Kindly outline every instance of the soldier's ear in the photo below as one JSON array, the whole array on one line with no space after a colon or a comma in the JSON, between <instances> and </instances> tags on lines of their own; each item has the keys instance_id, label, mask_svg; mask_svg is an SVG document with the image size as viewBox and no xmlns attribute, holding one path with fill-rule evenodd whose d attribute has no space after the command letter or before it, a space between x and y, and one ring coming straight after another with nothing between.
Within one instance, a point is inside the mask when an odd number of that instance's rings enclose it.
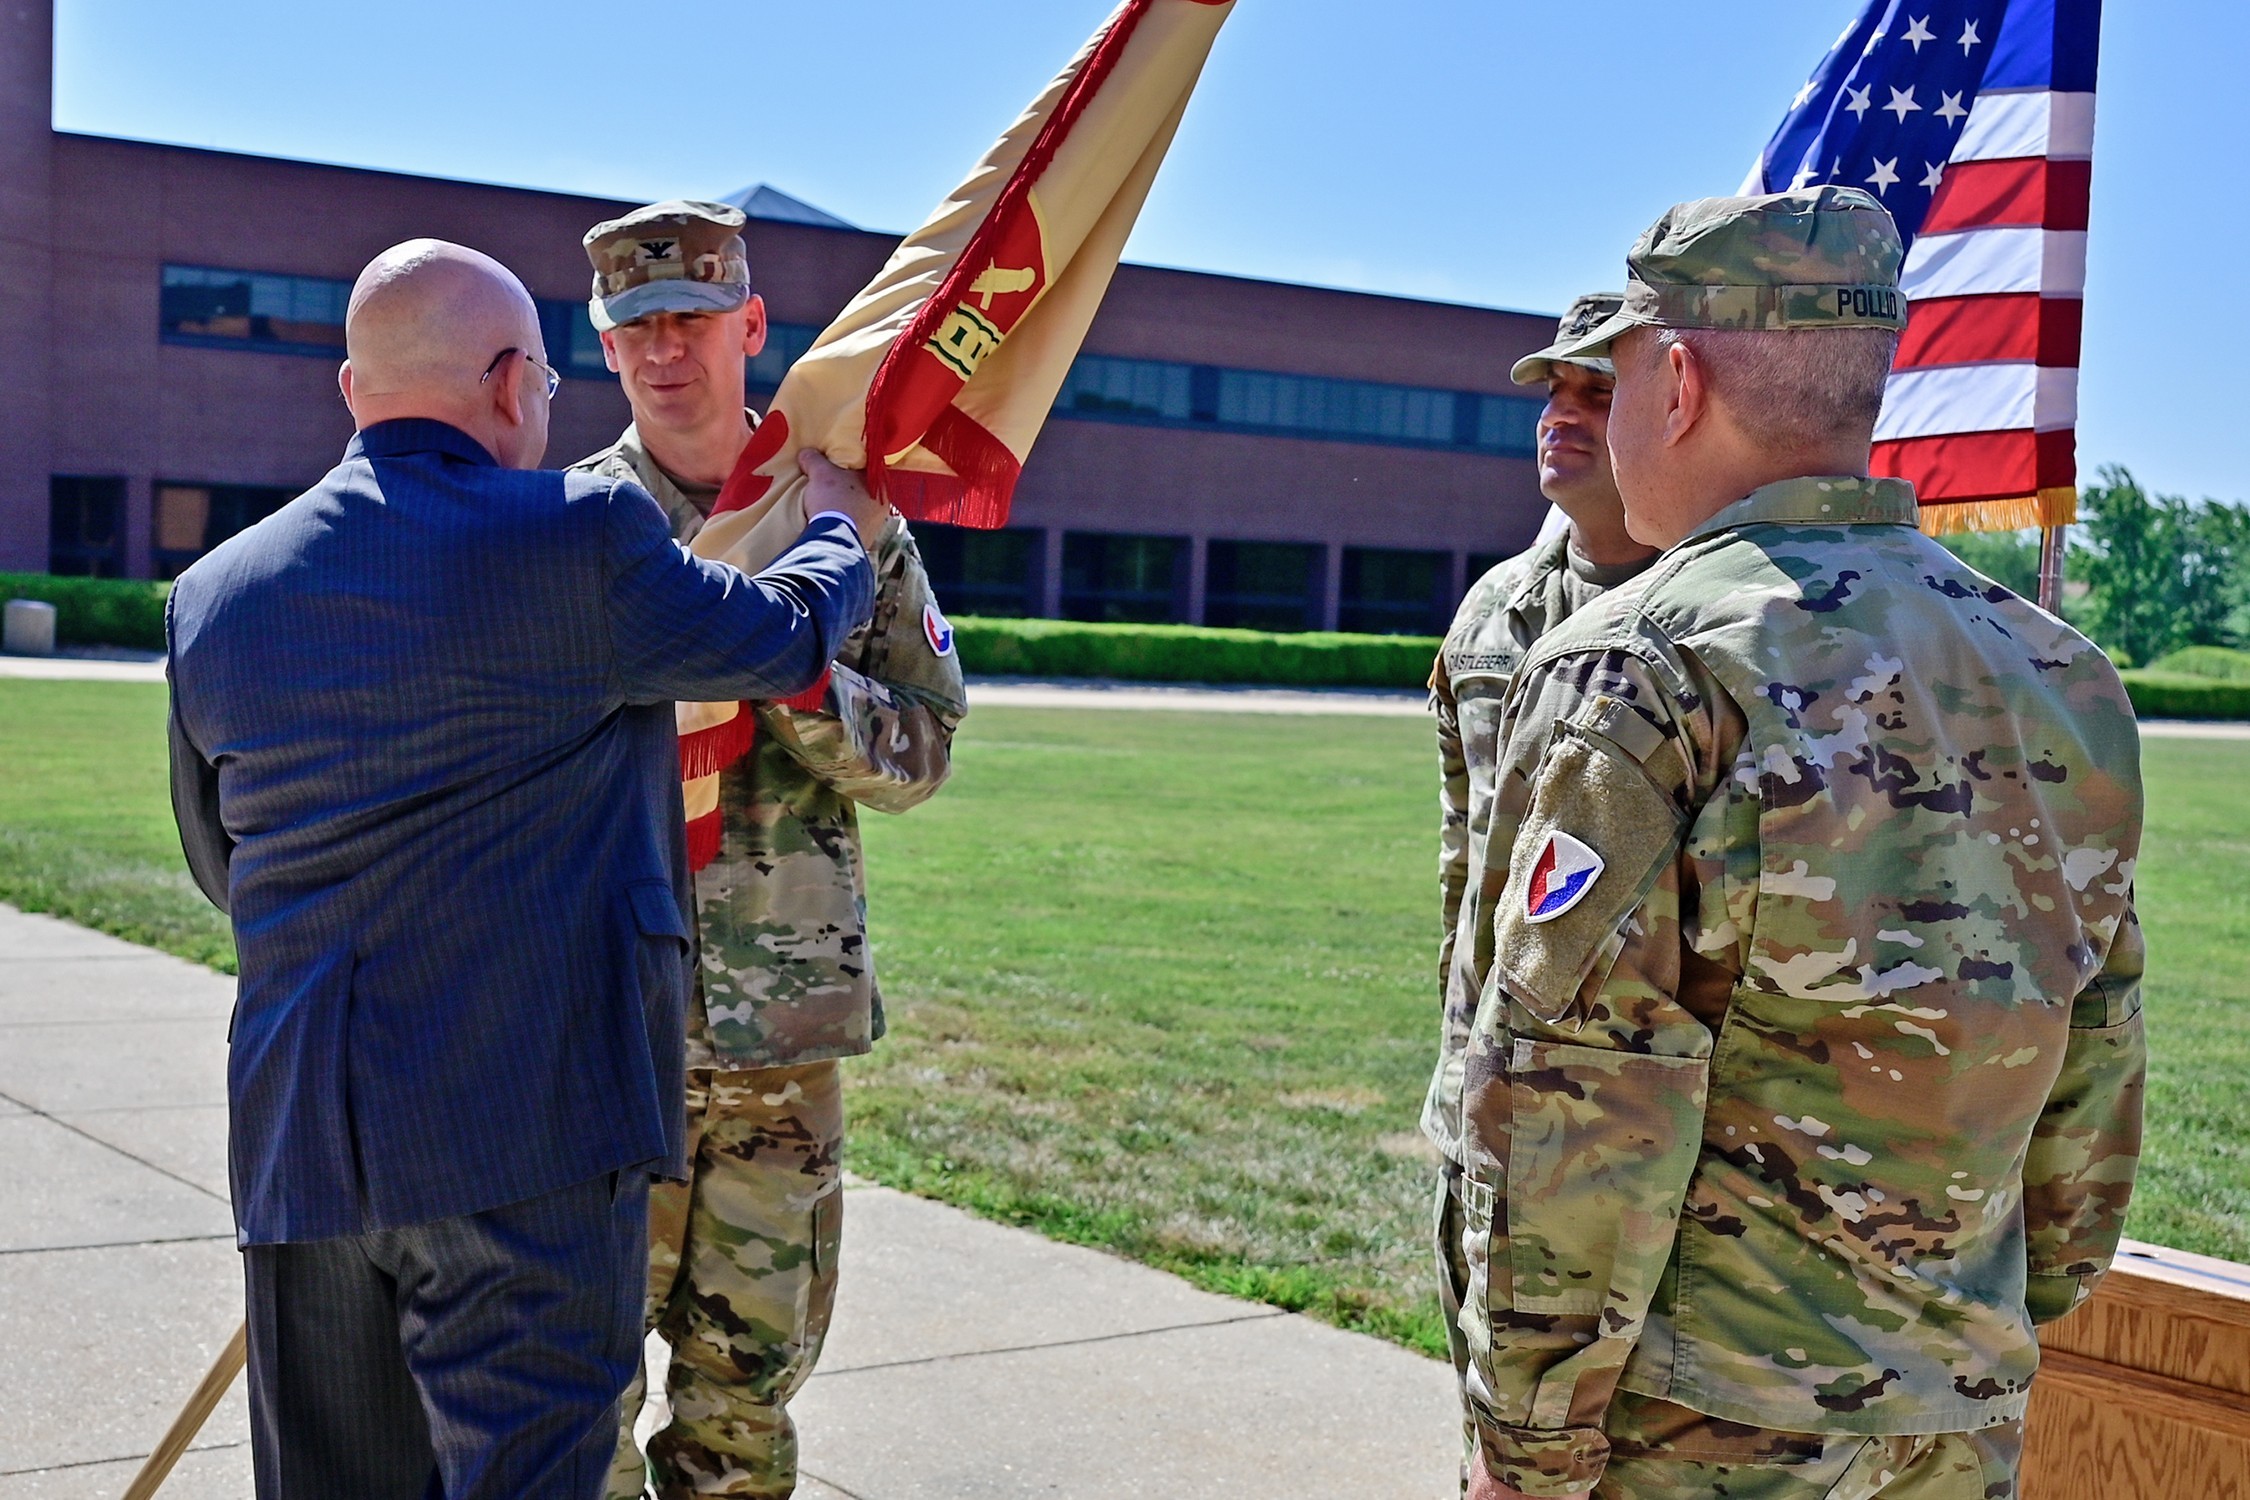
<instances>
[{"instance_id":1,"label":"soldier's ear","mask_svg":"<svg viewBox=\"0 0 2250 1500\"><path fill-rule=\"evenodd\" d=\"M743 354L746 359L755 358L764 348L768 338L768 326L767 311L761 295L753 293L748 299L745 306L746 318L744 332Z\"/></svg>"},{"instance_id":2,"label":"soldier's ear","mask_svg":"<svg viewBox=\"0 0 2250 1500\"><path fill-rule=\"evenodd\" d=\"M1711 416L1711 388L1708 368L1685 341L1675 341L1662 349L1667 405L1665 436L1666 444L1677 444Z\"/></svg>"}]
</instances>

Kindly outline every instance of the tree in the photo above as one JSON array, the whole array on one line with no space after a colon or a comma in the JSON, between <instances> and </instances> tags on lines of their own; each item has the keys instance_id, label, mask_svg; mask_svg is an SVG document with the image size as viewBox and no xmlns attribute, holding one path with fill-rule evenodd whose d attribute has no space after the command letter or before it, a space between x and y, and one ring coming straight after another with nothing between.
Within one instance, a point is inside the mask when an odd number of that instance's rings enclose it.
<instances>
[{"instance_id":1,"label":"tree","mask_svg":"<svg viewBox=\"0 0 2250 1500\"><path fill-rule=\"evenodd\" d=\"M2250 641L2250 508L2208 501L2193 511L2194 521L2184 562L2185 586L2183 608L2189 644L2240 646Z\"/></svg>"},{"instance_id":2,"label":"tree","mask_svg":"<svg viewBox=\"0 0 2250 1500\"><path fill-rule=\"evenodd\" d=\"M2109 466L2081 496L2081 516L2088 537L2076 570L2087 585L2086 624L2099 642L2131 663L2144 665L2186 645L2234 645L2250 620L2250 601L2245 594L2245 569L2250 566L2250 511L2210 501L2198 506L2179 496L2151 496L2122 466Z\"/></svg>"},{"instance_id":3,"label":"tree","mask_svg":"<svg viewBox=\"0 0 2250 1500\"><path fill-rule=\"evenodd\" d=\"M2027 599L2036 599L2040 551L2039 532L2033 531L1954 533L1938 539L1971 567Z\"/></svg>"}]
</instances>

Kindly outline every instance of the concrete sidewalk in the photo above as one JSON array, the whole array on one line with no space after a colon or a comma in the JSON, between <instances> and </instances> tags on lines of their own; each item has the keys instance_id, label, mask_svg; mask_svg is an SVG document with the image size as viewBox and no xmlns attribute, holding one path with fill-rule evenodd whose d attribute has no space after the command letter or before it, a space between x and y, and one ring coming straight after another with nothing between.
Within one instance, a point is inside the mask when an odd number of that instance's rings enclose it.
<instances>
[{"instance_id":1,"label":"concrete sidewalk","mask_svg":"<svg viewBox=\"0 0 2250 1500\"><path fill-rule=\"evenodd\" d=\"M66 648L55 656L39 657L0 653L0 678L145 682L163 682L165 677L162 654L105 648Z\"/></svg>"},{"instance_id":2,"label":"concrete sidewalk","mask_svg":"<svg viewBox=\"0 0 2250 1500\"><path fill-rule=\"evenodd\" d=\"M954 1497L1227 1497L1231 1500L1435 1500L1453 1494L1455 1444L1450 1374L1443 1366L1294 1315L1203 1293L1161 1273L870 1185L849 1188L842 1301L823 1365L798 1403L808 1500L950 1500ZM53 919L0 909L0 1414L0 1500L87 1500L118 1495L240 1317L240 1281L226 1197L224 1075L230 979ZM251 1491L245 1408L239 1382L163 1492L167 1500L245 1500Z\"/></svg>"}]
</instances>

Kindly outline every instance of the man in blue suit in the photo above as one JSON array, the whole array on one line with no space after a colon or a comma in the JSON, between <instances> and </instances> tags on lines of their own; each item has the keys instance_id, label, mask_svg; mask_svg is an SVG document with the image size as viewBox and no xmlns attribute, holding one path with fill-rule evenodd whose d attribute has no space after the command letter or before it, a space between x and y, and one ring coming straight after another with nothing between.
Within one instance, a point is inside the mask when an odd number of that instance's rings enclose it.
<instances>
[{"instance_id":1,"label":"man in blue suit","mask_svg":"<svg viewBox=\"0 0 2250 1500\"><path fill-rule=\"evenodd\" d=\"M234 922L241 970L230 1048L231 1184L246 1273L255 1472L261 1500L584 1500L599 1493L615 1436L613 1404L639 1361L647 1178L682 1175L682 1041L692 934L672 700L779 698L805 689L871 609L874 575L861 541L884 517L854 477L808 454L813 516L795 546L755 579L684 553L653 498L630 482L538 471L554 387L531 298L503 267L476 252L426 239L385 251L353 288L341 385L359 430L339 466L311 490L187 570L169 600L174 805L192 872Z\"/></svg>"}]
</instances>

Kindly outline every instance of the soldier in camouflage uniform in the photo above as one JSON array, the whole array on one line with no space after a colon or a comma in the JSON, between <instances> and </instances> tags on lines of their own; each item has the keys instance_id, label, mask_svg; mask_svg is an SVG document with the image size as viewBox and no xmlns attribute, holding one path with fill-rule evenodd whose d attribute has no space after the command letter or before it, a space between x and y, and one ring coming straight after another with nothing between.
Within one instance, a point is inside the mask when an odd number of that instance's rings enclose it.
<instances>
[{"instance_id":1,"label":"soldier in camouflage uniform","mask_svg":"<svg viewBox=\"0 0 2250 1500\"><path fill-rule=\"evenodd\" d=\"M1581 610L1527 654L1506 714L1497 803L1519 822L1495 903L1495 958L1467 1051L1463 1104L1467 1389L1480 1440L1474 1496L2012 1497L2039 1325L2075 1307L2111 1262L2137 1161L2144 1054L2137 996L2144 951L2131 900L2142 815L2135 720L2114 669L2083 636L1963 565L1920 533L1909 485L1865 477L1873 423L1902 316L1897 228L1866 193L1825 188L1675 207L1633 249L1624 307L1564 352L1615 359L1612 456L1633 534L1668 549L1644 576Z\"/></svg>"},{"instance_id":2,"label":"soldier in camouflage uniform","mask_svg":"<svg viewBox=\"0 0 2250 1500\"><path fill-rule=\"evenodd\" d=\"M1485 850L1495 836L1504 850L1513 839L1512 822L1493 823L1493 801L1501 710L1523 653L1548 630L1607 590L1640 574L1656 552L1628 535L1608 456L1606 432L1615 372L1608 358L1557 357L1557 349L1585 334L1621 306L1621 296L1606 292L1579 297L1560 322L1556 343L1517 362L1511 373L1517 383L1545 386L1548 397L1537 428L1540 489L1567 517L1568 526L1488 571L1469 589L1443 642L1431 676L1431 706L1437 720L1441 789L1441 1048L1421 1123L1442 1158L1436 1208L1436 1247L1440 1293L1457 1373L1465 1375L1467 1353L1456 1318L1467 1275L1460 1248L1462 1174L1459 1135L1462 1057L1491 956L1491 911L1498 889L1468 888L1471 868L1505 871L1505 861L1487 865ZM1474 1429L1464 1413L1464 1471Z\"/></svg>"},{"instance_id":3,"label":"soldier in camouflage uniform","mask_svg":"<svg viewBox=\"0 0 2250 1500\"><path fill-rule=\"evenodd\" d=\"M843 1113L838 1059L866 1053L884 1025L867 943L858 807L899 813L932 796L950 772L949 743L967 705L952 638L905 523L895 515L870 546L878 583L873 621L846 642L816 703L757 704L755 748L720 778L721 852L696 878L702 962L690 1025L687 1098L693 1183L652 1191L650 1323L670 1344L670 1423L650 1438L645 1471L659 1496L790 1496L796 1484L796 1436L785 1406L815 1365L835 1298L840 1228ZM596 272L591 313L636 418L616 444L575 467L635 479L663 504L682 542L696 535L758 419L744 408L745 362L764 342L765 312L750 286L739 210L720 204L669 201L594 227L584 241ZM639 1380L627 1391L611 1498L642 1495L645 1464L631 1432L644 1400Z\"/></svg>"}]
</instances>

